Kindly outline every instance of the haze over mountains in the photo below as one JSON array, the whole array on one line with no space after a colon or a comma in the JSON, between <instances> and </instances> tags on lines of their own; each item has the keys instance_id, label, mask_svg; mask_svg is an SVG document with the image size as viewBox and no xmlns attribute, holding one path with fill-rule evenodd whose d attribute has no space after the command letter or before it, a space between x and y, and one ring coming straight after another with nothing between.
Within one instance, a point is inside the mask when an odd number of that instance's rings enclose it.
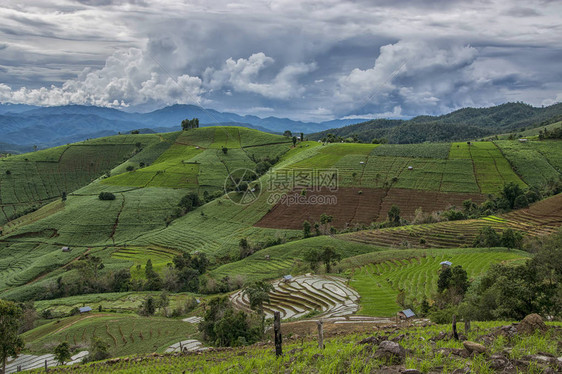
<instances>
[{"instance_id":1,"label":"haze over mountains","mask_svg":"<svg viewBox=\"0 0 562 374\"><path fill-rule=\"evenodd\" d=\"M221 112L192 105L173 105L148 113L129 113L114 109L102 107L73 105L48 107L39 107L27 105L0 104L0 129L2 136L0 150L9 151L12 144L12 150L21 150L22 146L44 148L78 141L90 138L112 135L137 129L145 129L140 132L156 132L175 131L179 129L181 121L186 118L199 118L201 125L237 125L269 132L282 132L286 130L311 133L365 121L369 119L337 120L319 123L294 121L286 118L268 117L263 119L255 116L241 116L234 113Z\"/></svg>"},{"instance_id":2,"label":"haze over mountains","mask_svg":"<svg viewBox=\"0 0 562 374\"><path fill-rule=\"evenodd\" d=\"M32 150L34 145L43 148L140 129L143 132L159 132L174 131L178 129L182 120L186 118L198 118L203 126L220 125L237 125L274 133L281 133L287 130L309 134L311 139L321 139L329 133L343 137L356 136L361 142L369 142L374 138L385 138L392 143L417 143L425 141L463 140L485 136L500 132L516 131L524 127L537 126L546 121L559 120L562 116L562 103L539 109L523 103L509 103L489 108L466 108L441 116L419 116L409 120L367 119L338 119L319 123L295 121L287 118L270 117L264 118L249 115L243 116L233 113L221 112L192 105L173 105L148 113L130 113L111 108L77 105L42 107L19 104L0 104L0 129L2 136L0 143L0 151L17 153Z\"/></svg>"}]
</instances>

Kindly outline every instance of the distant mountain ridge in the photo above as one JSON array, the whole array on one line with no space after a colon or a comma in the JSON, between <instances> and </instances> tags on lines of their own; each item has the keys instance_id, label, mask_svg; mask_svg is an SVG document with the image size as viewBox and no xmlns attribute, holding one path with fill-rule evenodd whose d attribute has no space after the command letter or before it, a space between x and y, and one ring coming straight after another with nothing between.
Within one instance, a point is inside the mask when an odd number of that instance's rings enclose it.
<instances>
[{"instance_id":1,"label":"distant mountain ridge","mask_svg":"<svg viewBox=\"0 0 562 374\"><path fill-rule=\"evenodd\" d=\"M237 125L268 132L281 133L286 130L308 133L321 131L334 126L342 126L366 120L338 120L321 123L295 121L290 119L273 117L261 118L249 115L243 116L233 113L221 112L192 105L173 105L147 113L130 113L111 108L76 105L40 107L18 104L0 104L0 130L2 134L2 143L0 151L25 147L31 149L34 145L44 148L101 136L106 136L138 129L147 129L162 132L179 130L181 121L186 118L199 118L201 126L224 125Z\"/></svg>"},{"instance_id":2,"label":"distant mountain ridge","mask_svg":"<svg viewBox=\"0 0 562 374\"><path fill-rule=\"evenodd\" d=\"M547 107L539 108L523 103L507 103L502 105L486 108L465 108L440 116L420 116L407 120L395 120L379 119L323 131L309 135L309 139L322 139L331 134L336 137L356 137L363 142L370 142L374 139L385 139L391 143L413 143L467 140L490 136L495 134L521 131L525 128L536 127L562 120L562 103L552 105Z\"/></svg>"},{"instance_id":3,"label":"distant mountain ridge","mask_svg":"<svg viewBox=\"0 0 562 374\"><path fill-rule=\"evenodd\" d=\"M76 105L42 107L20 104L0 104L0 152L30 150L36 145L40 148L45 148L92 138L129 132L141 128L145 132L160 132L175 131L179 129L181 121L186 118L199 118L201 126L226 125L237 125L268 132L281 133L287 130L297 133L302 132L308 134L310 139L322 139L330 133L345 138L355 136L363 142L370 142L374 138L384 138L393 143L416 143L428 141L445 141L473 139L518 130L524 127L535 126L557 119L562 119L562 103L539 109L523 103L509 103L487 108L465 108L440 116L420 116L407 120L379 119L375 120L357 119L341 119L317 123L297 121L286 118L270 117L264 118L248 115L243 116L228 112L222 112L193 105L173 105L147 113L131 113L111 108Z\"/></svg>"}]
</instances>

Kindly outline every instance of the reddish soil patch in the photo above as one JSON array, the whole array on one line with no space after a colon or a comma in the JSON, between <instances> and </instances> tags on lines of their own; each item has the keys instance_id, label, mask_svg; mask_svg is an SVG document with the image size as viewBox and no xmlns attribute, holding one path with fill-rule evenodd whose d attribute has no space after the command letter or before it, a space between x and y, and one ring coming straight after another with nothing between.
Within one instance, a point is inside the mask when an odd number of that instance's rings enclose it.
<instances>
[{"instance_id":1,"label":"reddish soil patch","mask_svg":"<svg viewBox=\"0 0 562 374\"><path fill-rule=\"evenodd\" d=\"M373 222L386 220L388 211L394 203L400 208L402 218L412 219L416 209L420 207L426 212L442 211L452 206L462 208L463 201L470 199L477 203L483 202L486 196L479 194L451 193L406 189L391 189L388 193L383 189L359 188L340 188L335 193L325 190L318 192L308 191L304 198L322 200L319 196L323 196L326 203L326 196L334 196L338 202L334 204L311 204L293 203L286 201L280 201L254 226L269 228L293 229L298 230L302 229L302 223L306 220L313 224L320 221L320 216L324 213L333 216L332 226L340 229L357 225L368 225ZM299 192L294 192L288 195L299 195Z\"/></svg>"}]
</instances>

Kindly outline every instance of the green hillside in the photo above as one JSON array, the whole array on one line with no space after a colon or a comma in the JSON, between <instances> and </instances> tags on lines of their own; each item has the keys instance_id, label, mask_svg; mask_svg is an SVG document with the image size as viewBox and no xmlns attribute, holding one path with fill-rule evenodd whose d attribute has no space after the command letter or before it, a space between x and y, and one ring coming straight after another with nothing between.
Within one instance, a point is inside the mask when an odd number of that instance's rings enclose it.
<instances>
[{"instance_id":1,"label":"green hillside","mask_svg":"<svg viewBox=\"0 0 562 374\"><path fill-rule=\"evenodd\" d=\"M360 294L359 305L345 306L363 316L389 317L403 306L396 303L401 293L412 306L434 295L440 262L446 259L464 267L471 279L479 277L494 263L522 263L529 254L508 249L471 248L481 229L489 227L501 234L509 228L524 233L529 238L556 232L562 223L562 193L535 203L527 208L475 218L450 221L442 217L452 208L462 211L468 199L477 204L499 197L508 183L543 193L555 193L562 168L562 141L546 140L408 144L375 144L300 142L293 146L292 138L236 127L211 127L166 134L114 136L0 159L0 191L2 214L0 242L0 298L19 301L33 300L38 314L48 310L62 322L40 319L38 327L24 334L28 353L49 353L54 343L65 340L84 347L96 336L107 342L113 355L160 352L181 339L200 339L196 325L160 315L145 320L135 314L150 295L157 301L164 289L170 289L168 315L200 317L205 308L183 308L195 296L203 306L216 294L227 294L250 282L275 280L283 276L325 272L325 263L311 264L308 253L332 247L338 258L330 272ZM290 287L274 295L275 301L294 315L307 316L306 305L330 305L337 310L342 300L329 301L321 289L308 290L303 283L304 291ZM202 273L175 273L174 258L185 253L209 259ZM250 174L247 192L231 191L234 182L229 175L240 168ZM74 308L86 305L103 310L89 318L68 315ZM400 210L400 226L388 227L388 214L395 204ZM195 194L200 202L188 209L179 206L188 194ZM287 203L282 197L298 196L305 202ZM304 238L303 221L310 222L310 237ZM441 222L419 223L420 217L434 217ZM196 288L178 289L192 280L196 278ZM314 200L325 196L335 198L325 204ZM114 199L100 200L101 192L112 194ZM153 273L161 282L149 283ZM253 191L249 202L240 198ZM298 293L283 299L283 292ZM116 282L125 276L125 285Z\"/></svg>"},{"instance_id":2,"label":"green hillside","mask_svg":"<svg viewBox=\"0 0 562 374\"><path fill-rule=\"evenodd\" d=\"M281 261L292 251L283 246L269 248L249 258L282 255L263 269L238 268L238 243L243 237L256 247L280 242L300 253L301 244L292 240L302 238L302 222L309 218L300 214L310 212L311 205L283 219L273 219L273 224L258 224L273 214L270 194L290 191L290 187L273 191L268 188L279 174L295 170L338 169L338 197L351 196L359 202L349 217L357 224L369 225L378 215L368 215L370 209L381 209L377 219L386 219L386 212L392 204L398 204L407 218L420 205L427 211L446 208L447 204L435 205L455 192L458 205L465 199L499 192L506 183L514 182L523 187L540 185L560 176L562 141L510 141L405 145L334 144L323 145L315 142L302 142L293 148L289 138L238 127L212 127L160 135L120 135L7 158L0 161L3 211L7 213L35 204L38 210L5 223L0 241L0 289L3 296L23 299L39 294L58 277L67 273L65 266L86 252L102 258L107 271L129 267L134 277L136 267L150 258L158 270L162 272L175 253L200 251L227 264L212 271L217 277L239 273L252 280L255 274L269 274L273 277L295 268L293 263ZM202 196L204 192L221 194L229 172L240 168L255 169L257 163L266 158L279 161L270 172L260 178L260 197L250 205L238 205L226 196L212 200L193 211L169 221L180 199L191 190ZM348 205L319 207L310 219L317 220L324 209L335 209L336 220L344 222ZM337 244L346 257L376 249L344 246ZM99 201L98 194L103 191L114 193L115 200ZM367 197L379 192L380 203ZM73 252L65 253L59 249L69 245ZM409 189L418 199L406 199ZM66 201L60 200L63 190L68 195ZM375 241L377 247L386 245L384 241ZM275 207L277 214L286 208ZM427 191L438 195L422 195Z\"/></svg>"}]
</instances>

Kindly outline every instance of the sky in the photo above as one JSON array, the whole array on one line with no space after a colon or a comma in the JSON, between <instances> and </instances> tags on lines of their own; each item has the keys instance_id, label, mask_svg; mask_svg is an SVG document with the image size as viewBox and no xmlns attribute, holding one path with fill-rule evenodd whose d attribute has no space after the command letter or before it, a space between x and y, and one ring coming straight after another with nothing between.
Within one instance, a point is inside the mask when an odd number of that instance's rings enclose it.
<instances>
[{"instance_id":1,"label":"sky","mask_svg":"<svg viewBox=\"0 0 562 374\"><path fill-rule=\"evenodd\" d=\"M173 1L151 0L4 0L0 6L0 102L21 103L46 106L74 104L106 106L124 110L145 112L174 104L194 104L213 109L263 117L272 116L311 121L323 121L338 118L406 118L422 114L438 115L464 107L487 107L507 102L522 101L536 106L549 105L562 101L562 1L554 0L321 0Z\"/></svg>"}]
</instances>

